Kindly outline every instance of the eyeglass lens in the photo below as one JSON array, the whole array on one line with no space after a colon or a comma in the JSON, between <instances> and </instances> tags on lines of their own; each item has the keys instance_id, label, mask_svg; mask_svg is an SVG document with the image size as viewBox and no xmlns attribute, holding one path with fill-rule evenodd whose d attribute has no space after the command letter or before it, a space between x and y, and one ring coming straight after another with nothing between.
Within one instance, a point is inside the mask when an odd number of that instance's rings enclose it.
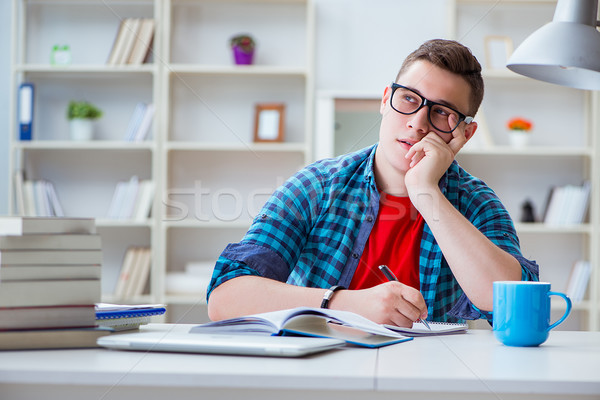
<instances>
[{"instance_id":1,"label":"eyeglass lens","mask_svg":"<svg viewBox=\"0 0 600 400\"><path fill-rule=\"evenodd\" d=\"M461 122L459 114L454 110L448 107L439 104L429 105L428 115L429 120L435 129L448 133L452 132L458 125ZM403 114L411 114L417 111L422 106L424 99L412 90L401 87L397 87L392 96L391 102L392 108ZM450 120L456 121L451 125Z\"/></svg>"}]
</instances>

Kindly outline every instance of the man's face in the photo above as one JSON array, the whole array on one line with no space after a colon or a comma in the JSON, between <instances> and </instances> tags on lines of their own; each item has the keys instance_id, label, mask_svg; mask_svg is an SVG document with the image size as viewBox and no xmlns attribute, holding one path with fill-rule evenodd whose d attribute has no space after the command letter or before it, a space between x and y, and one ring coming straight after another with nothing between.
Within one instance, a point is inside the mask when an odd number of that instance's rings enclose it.
<instances>
[{"instance_id":1,"label":"man's face","mask_svg":"<svg viewBox=\"0 0 600 400\"><path fill-rule=\"evenodd\" d=\"M462 121L454 133L444 133L435 129L430 122L428 117L429 107L423 107L414 114L406 115L400 113L391 108L390 103L392 90L388 87L385 91L380 108L382 119L380 130L380 146L384 156L379 158L379 162L387 163L389 167L406 173L410 161L403 158L410 147L432 131L439 136L447 143L451 141L454 135L460 134L470 138L474 132L476 124L467 125ZM468 116L469 105L470 87L463 78L425 61L416 61L401 75L396 83L405 86L429 100L446 105Z\"/></svg>"}]
</instances>

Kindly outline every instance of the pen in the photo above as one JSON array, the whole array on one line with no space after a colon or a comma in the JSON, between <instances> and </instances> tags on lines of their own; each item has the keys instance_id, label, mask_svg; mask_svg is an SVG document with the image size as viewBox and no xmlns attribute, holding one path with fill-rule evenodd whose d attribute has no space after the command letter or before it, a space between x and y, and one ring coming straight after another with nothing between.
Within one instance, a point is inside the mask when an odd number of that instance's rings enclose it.
<instances>
[{"instance_id":1,"label":"pen","mask_svg":"<svg viewBox=\"0 0 600 400\"><path fill-rule=\"evenodd\" d=\"M379 268L389 281L398 281L397 277L396 277L390 269L385 265L380 265ZM425 320L421 319L417 320L421 322L427 327L427 329L431 330L430 326L429 325Z\"/></svg>"}]
</instances>

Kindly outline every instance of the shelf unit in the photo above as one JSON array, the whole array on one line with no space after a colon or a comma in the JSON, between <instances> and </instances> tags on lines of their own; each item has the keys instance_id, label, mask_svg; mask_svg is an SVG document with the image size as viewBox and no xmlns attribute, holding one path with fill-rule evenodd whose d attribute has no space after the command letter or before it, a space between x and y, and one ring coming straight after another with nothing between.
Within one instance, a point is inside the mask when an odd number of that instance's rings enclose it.
<instances>
[{"instance_id":1,"label":"shelf unit","mask_svg":"<svg viewBox=\"0 0 600 400\"><path fill-rule=\"evenodd\" d=\"M520 238L523 255L539 262L541 280L552 282L553 290L565 291L573 263L581 259L591 261L592 273L584 301L574 304L573 312L560 329L600 330L600 208L600 148L598 116L600 103L598 94L547 84L522 77L507 70L484 69L486 92L482 108L492 145L470 143L457 156L458 162L470 172L481 178L495 190L513 218ZM508 35L508 27L514 44L520 43L527 35L552 18L555 1L516 1L459 0L450 2L449 37L454 38L469 46L483 65L485 60L484 39L485 35ZM380 114L379 116L380 93L366 93L319 91L316 98L316 158L333 156L356 150L378 141ZM564 226L552 226L542 223L520 223L521 205L527 198L534 202L539 219L545 205L550 188L558 185L579 184L584 180L589 180L593 187L588 220L584 224ZM535 125L530 144L526 148L517 149L510 146L504 129L505 121L516 116L525 116L533 120ZM558 301L552 304L554 321L564 309L564 304ZM482 135L481 129L476 135Z\"/></svg>"},{"instance_id":2,"label":"shelf unit","mask_svg":"<svg viewBox=\"0 0 600 400\"><path fill-rule=\"evenodd\" d=\"M103 301L118 301L110 295L116 283L125 251L130 246L151 246L152 264L149 284L143 296L125 300L129 302L156 302L190 306L204 303L203 294L168 294L166 280L170 272L182 272L188 263L215 259L227 243L238 241L269 194L290 175L311 160L313 107L315 14L312 0L13 0L13 49L11 74L12 98L16 98L20 82L33 82L35 86L34 141L19 141L15 105L11 111L10 154L11 170L23 170L29 179L48 179L54 183L67 215L95 217L103 242ZM137 66L105 66L120 20L127 17L155 18L156 26L150 62ZM105 218L116 183L134 175L155 181L156 193L151 217L143 222L109 220ZM97 104L105 114L96 124L96 138L89 142L73 142L68 139L68 127L64 114L69 100L83 98ZM284 103L286 107L285 138L282 143L253 143L254 111L255 103ZM135 104L142 101L155 104L156 110L149 140L131 144L123 140ZM231 36L242 32L251 33L258 44L254 65L234 66L228 42ZM54 44L70 44L73 64L65 66L49 65L50 51ZM15 212L13 182L10 187L10 213Z\"/></svg>"},{"instance_id":3,"label":"shelf unit","mask_svg":"<svg viewBox=\"0 0 600 400\"><path fill-rule=\"evenodd\" d=\"M103 243L103 293L111 293L116 283L123 256L128 246L157 246L160 240L158 226L154 217L142 222L112 220L105 218L117 183L136 174L141 179L159 180L156 167L160 162L158 148L160 133L155 129L161 117L159 112L155 117L155 128L148 140L138 143L130 143L123 140L133 109L138 102L157 103L160 99L161 67L159 63L162 35L155 35L154 54L146 65L107 66L106 62L122 16L131 16L160 19L162 3L158 0L114 1L53 1L12 0L13 13L11 79L11 97L16 100L18 87L21 82L32 82L35 88L33 134L33 141L18 141L17 106L12 106L9 144L10 170L22 170L27 180L44 179L53 182L67 216L95 217ZM65 115L68 101L81 99L92 102L104 112L104 117L96 122L94 140L87 142L74 142L69 140L68 125ZM73 63L64 66L50 65L50 51L55 44L69 44ZM9 185L9 211L15 213L14 184ZM151 294L139 300L149 300L153 298Z\"/></svg>"}]
</instances>

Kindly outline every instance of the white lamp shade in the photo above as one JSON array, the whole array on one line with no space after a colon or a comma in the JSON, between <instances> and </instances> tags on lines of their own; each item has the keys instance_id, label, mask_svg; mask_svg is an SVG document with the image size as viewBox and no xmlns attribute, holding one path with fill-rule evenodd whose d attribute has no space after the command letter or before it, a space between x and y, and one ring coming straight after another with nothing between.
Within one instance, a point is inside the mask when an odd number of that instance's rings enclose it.
<instances>
[{"instance_id":1,"label":"white lamp shade","mask_svg":"<svg viewBox=\"0 0 600 400\"><path fill-rule=\"evenodd\" d=\"M508 62L507 67L516 73L547 82L580 89L600 90L600 32L593 26L573 21L561 21L555 18L553 22L548 23L528 37L513 53Z\"/></svg>"}]
</instances>

